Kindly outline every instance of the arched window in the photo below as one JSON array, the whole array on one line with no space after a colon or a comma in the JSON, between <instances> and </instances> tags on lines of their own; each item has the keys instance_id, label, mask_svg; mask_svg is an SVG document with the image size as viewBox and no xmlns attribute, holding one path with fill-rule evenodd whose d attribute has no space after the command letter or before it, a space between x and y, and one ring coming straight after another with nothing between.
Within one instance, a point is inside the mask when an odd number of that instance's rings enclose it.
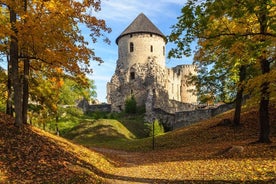
<instances>
[{"instance_id":1,"label":"arched window","mask_svg":"<svg viewBox=\"0 0 276 184\"><path fill-rule=\"evenodd\" d=\"M134 46L133 42L130 42L130 52L133 52L134 50Z\"/></svg>"},{"instance_id":2,"label":"arched window","mask_svg":"<svg viewBox=\"0 0 276 184\"><path fill-rule=\"evenodd\" d=\"M153 52L153 46L151 44L150 49L150 51Z\"/></svg>"}]
</instances>

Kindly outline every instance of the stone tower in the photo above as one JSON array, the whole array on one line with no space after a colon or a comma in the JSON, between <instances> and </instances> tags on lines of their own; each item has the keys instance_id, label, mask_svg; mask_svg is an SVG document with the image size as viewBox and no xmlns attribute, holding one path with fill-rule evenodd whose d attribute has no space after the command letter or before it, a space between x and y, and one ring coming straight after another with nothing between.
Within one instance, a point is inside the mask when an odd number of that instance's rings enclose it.
<instances>
[{"instance_id":1,"label":"stone tower","mask_svg":"<svg viewBox=\"0 0 276 184\"><path fill-rule=\"evenodd\" d=\"M147 63L149 57L156 57L157 64L165 68L165 37L159 29L142 13L120 34L120 36L116 40L118 47L118 65L121 65L123 69L128 69L133 65L138 63L143 64Z\"/></svg>"},{"instance_id":2,"label":"stone tower","mask_svg":"<svg viewBox=\"0 0 276 184\"><path fill-rule=\"evenodd\" d=\"M118 58L115 73L112 77L111 81L107 84L107 100L111 105L112 111L120 111L124 109L125 100L131 96L135 97L138 106L145 106L145 104L149 98L149 95L153 95L151 107L160 108L167 111L178 110L187 110L187 105L183 103L196 103L196 97L186 89L190 88L186 84L186 75L190 72L195 74L194 65L180 65L171 69L166 68L165 63L165 50L166 40L163 34L142 12L118 37L116 40L118 47Z\"/></svg>"}]
</instances>

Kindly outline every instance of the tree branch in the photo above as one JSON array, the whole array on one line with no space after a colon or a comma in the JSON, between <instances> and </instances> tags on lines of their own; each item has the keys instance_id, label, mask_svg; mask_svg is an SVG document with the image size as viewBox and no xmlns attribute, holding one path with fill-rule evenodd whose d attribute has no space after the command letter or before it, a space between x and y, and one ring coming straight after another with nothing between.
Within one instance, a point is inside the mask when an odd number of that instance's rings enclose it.
<instances>
[{"instance_id":1,"label":"tree branch","mask_svg":"<svg viewBox=\"0 0 276 184\"><path fill-rule=\"evenodd\" d=\"M270 33L246 33L242 34L230 33L221 33L223 34L213 35L208 37L202 36L203 37L199 36L199 38L208 39L212 39L221 37L226 36L241 37L253 36L262 35L267 36L276 37L276 34Z\"/></svg>"}]
</instances>

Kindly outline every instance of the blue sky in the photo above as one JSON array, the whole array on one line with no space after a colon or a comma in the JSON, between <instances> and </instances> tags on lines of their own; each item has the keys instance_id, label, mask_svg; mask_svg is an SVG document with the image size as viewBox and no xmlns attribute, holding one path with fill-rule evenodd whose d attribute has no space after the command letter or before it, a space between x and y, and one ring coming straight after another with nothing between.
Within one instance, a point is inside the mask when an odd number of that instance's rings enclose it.
<instances>
[{"instance_id":1,"label":"blue sky","mask_svg":"<svg viewBox=\"0 0 276 184\"><path fill-rule=\"evenodd\" d=\"M185 5L185 0L158 0L153 1L149 0L102 0L102 8L97 16L105 20L108 26L112 28L112 32L107 36L111 41L110 45L105 44L99 40L96 44L90 46L95 49L96 55L101 57L105 62L99 66L95 61L90 61L94 71L92 75L88 77L94 80L97 88L97 99L101 102L106 102L106 84L111 78L114 72L115 72L116 62L118 58L117 50L117 46L115 42L116 39L124 30L140 13L144 13L160 30L166 36L170 34L171 30L171 26L177 22L177 17L181 15L181 8ZM171 67L182 64L192 64L192 58L184 58L180 60L174 59L166 60L167 67ZM168 52L173 44L168 43L166 46L166 51Z\"/></svg>"},{"instance_id":2,"label":"blue sky","mask_svg":"<svg viewBox=\"0 0 276 184\"><path fill-rule=\"evenodd\" d=\"M171 26L177 23L177 17L181 15L181 9L185 4L186 0L102 0L102 6L101 11L96 13L97 17L105 20L107 24L112 30L111 34L107 34L108 38L112 41L110 45L103 43L100 38L97 43L93 44L91 41L90 47L94 49L97 56L101 57L105 62L99 66L97 62L91 60L91 65L93 69L94 73L88 76L88 77L94 80L96 85L97 99L101 102L106 102L106 84L111 78L115 71L116 63L118 57L117 50L117 46L115 42L116 39L125 29L140 13L144 13L160 30L166 36L170 34L171 30ZM192 64L192 58L184 58L180 60L176 59L166 59L167 67L171 67L182 64ZM86 28L81 31L89 42L89 33ZM167 42L166 49L167 53L173 45ZM5 67L5 62L0 62L1 67Z\"/></svg>"}]
</instances>

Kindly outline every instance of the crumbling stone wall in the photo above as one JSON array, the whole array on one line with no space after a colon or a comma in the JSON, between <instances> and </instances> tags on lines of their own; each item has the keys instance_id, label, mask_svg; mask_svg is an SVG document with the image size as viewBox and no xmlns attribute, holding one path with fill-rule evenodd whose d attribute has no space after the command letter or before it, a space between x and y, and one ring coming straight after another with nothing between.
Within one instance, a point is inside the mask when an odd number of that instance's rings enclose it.
<instances>
[{"instance_id":1,"label":"crumbling stone wall","mask_svg":"<svg viewBox=\"0 0 276 184\"><path fill-rule=\"evenodd\" d=\"M211 118L217 115L232 109L234 108L234 103L231 104L224 104L219 106L215 108L204 109L200 109L184 111L173 113L167 112L162 109L157 108L153 108L152 107L151 112L147 112L148 122L154 122L151 120L158 119L163 124L167 131L168 130L172 130L191 125L192 124Z\"/></svg>"},{"instance_id":2,"label":"crumbling stone wall","mask_svg":"<svg viewBox=\"0 0 276 184\"><path fill-rule=\"evenodd\" d=\"M192 105L196 103L196 96L192 94L192 92L187 91L185 95L190 97L191 101L184 102L180 99L188 97L182 97L183 90L181 82L183 81L186 76L187 71L181 71L188 67L179 67L172 69L168 69L164 68L158 64L155 57L150 57L149 55L147 64L137 63L133 64L130 68L126 69L120 64L117 65L115 72L110 82L107 86L108 96L108 102L112 104L112 111L120 111L124 109L124 105L125 101L129 96L134 95L137 102L138 106L144 106L149 92L151 91L154 95L154 104L155 108L160 108L168 112L174 112L186 110L190 110L194 109L194 105ZM194 67L189 67L187 68L191 69ZM185 84L186 89L187 88L187 84Z\"/></svg>"},{"instance_id":3,"label":"crumbling stone wall","mask_svg":"<svg viewBox=\"0 0 276 184\"><path fill-rule=\"evenodd\" d=\"M113 111L120 111L124 109L124 104L126 99L132 95L135 97L138 106L145 106L145 105L149 90L153 90L157 92L165 88L166 71L164 68L157 64L155 58L148 57L148 61L146 64L136 63L129 68L125 70L122 66L117 66L115 73L112 78L110 82L107 86L108 96L108 102L111 103ZM132 71L135 74L131 74Z\"/></svg>"}]
</instances>

